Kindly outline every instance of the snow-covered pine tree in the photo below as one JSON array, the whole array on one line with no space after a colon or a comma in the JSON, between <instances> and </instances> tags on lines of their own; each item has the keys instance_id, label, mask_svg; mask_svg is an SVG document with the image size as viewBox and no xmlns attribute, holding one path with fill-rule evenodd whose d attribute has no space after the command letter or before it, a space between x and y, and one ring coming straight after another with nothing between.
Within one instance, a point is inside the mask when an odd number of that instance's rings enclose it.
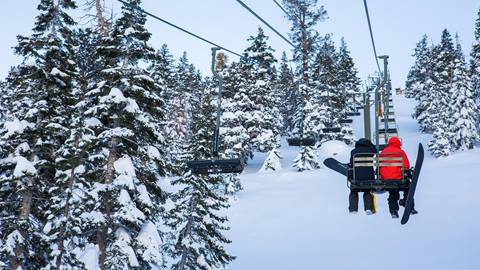
<instances>
[{"instance_id":1,"label":"snow-covered pine tree","mask_svg":"<svg viewBox=\"0 0 480 270\"><path fill-rule=\"evenodd\" d=\"M441 43L435 47L433 55L436 56L433 71L431 94L431 101L428 108L419 116L419 120L428 120L434 135L433 139L429 144L429 148L436 157L450 154L452 150L450 143L450 139L452 135L450 129L451 122L449 122L451 115L450 105L452 100L452 85L456 60L457 56L450 33L445 29L442 33Z\"/></svg>"},{"instance_id":2,"label":"snow-covered pine tree","mask_svg":"<svg viewBox=\"0 0 480 270\"><path fill-rule=\"evenodd\" d=\"M314 87L313 102L318 108L322 107L324 112L326 113L326 117L321 117L327 122L321 122L321 125L331 128L336 127L341 127L339 120L344 116L347 103L347 99L346 90L340 88L341 84L340 78L336 75L338 70L338 55L334 44L329 34L327 35L319 41L320 45L313 64L313 73L312 77L315 88ZM323 134L320 129L320 132L317 136L321 137L322 141L335 140L343 140L344 136L342 132L329 133ZM351 143L350 139L347 143Z\"/></svg>"},{"instance_id":3,"label":"snow-covered pine tree","mask_svg":"<svg viewBox=\"0 0 480 270\"><path fill-rule=\"evenodd\" d=\"M112 23L105 18L105 5L104 1L98 0L86 0L86 8L90 10L94 9L94 15L91 15L96 19L96 23L95 27L100 35L103 36L107 35L108 31L110 31L112 26Z\"/></svg>"},{"instance_id":4,"label":"snow-covered pine tree","mask_svg":"<svg viewBox=\"0 0 480 270\"><path fill-rule=\"evenodd\" d=\"M362 99L358 97L359 92L359 88L361 81L358 75L358 71L355 66L354 62L351 56L346 43L343 37L342 37L340 42L340 46L338 52L338 67L336 75L340 81L340 85L339 88L343 90L347 96L347 103L345 108L345 112L352 112L356 110L355 107L363 104Z\"/></svg>"},{"instance_id":5,"label":"snow-covered pine tree","mask_svg":"<svg viewBox=\"0 0 480 270\"><path fill-rule=\"evenodd\" d=\"M295 48L293 52L293 59L297 64L296 75L302 80L299 84L297 106L296 108L294 126L292 132L292 136L301 136L306 135L315 136L314 131L307 128L310 124L305 119L311 119L308 121L315 119L313 114L315 110L306 107L314 107L310 100L312 97L314 87L311 78L312 72L312 61L315 55L315 42L319 35L315 28L318 23L327 17L327 13L323 6L317 7L318 0L304 0L300 1L294 0L283 0L284 7L290 16L288 18L292 24L290 36ZM319 166L315 151L313 147L302 147L301 151L295 161L293 166L301 170L315 168ZM305 166L307 160L310 165Z\"/></svg>"},{"instance_id":6,"label":"snow-covered pine tree","mask_svg":"<svg viewBox=\"0 0 480 270\"><path fill-rule=\"evenodd\" d=\"M445 120L439 120L433 123L433 135L432 139L428 143L428 148L432 155L438 158L439 157L447 156L451 154L452 150L450 139L453 137L449 127ZM446 102L443 97L436 97L431 104L432 107L442 108L435 117L445 117L442 119L449 119L450 116L448 111Z\"/></svg>"},{"instance_id":7,"label":"snow-covered pine tree","mask_svg":"<svg viewBox=\"0 0 480 270\"><path fill-rule=\"evenodd\" d=\"M317 108L313 105L307 100L304 106L302 108L304 116L305 114L304 121L305 125L303 128L304 136L307 138L315 137L318 131L316 131L320 125L322 127L321 123L317 120L324 116L326 111ZM316 147L308 146L302 146L299 155L294 159L293 163L293 167L300 171L311 170L320 168L320 162L317 155ZM301 91L304 85L300 85L300 89Z\"/></svg>"},{"instance_id":8,"label":"snow-covered pine tree","mask_svg":"<svg viewBox=\"0 0 480 270\"><path fill-rule=\"evenodd\" d=\"M8 102L10 94L10 91L8 90L6 81L0 80L0 122L3 122L5 119L7 110Z\"/></svg>"},{"instance_id":9,"label":"snow-covered pine tree","mask_svg":"<svg viewBox=\"0 0 480 270\"><path fill-rule=\"evenodd\" d=\"M148 69L152 78L155 82L155 93L161 97L165 105L165 121L163 129L163 132L167 146L166 156L164 157L167 173L170 175L180 175L181 166L178 166L182 157L182 141L179 140L176 134L175 119L175 108L176 94L175 89L177 81L175 74L175 61L169 50L168 45L164 44L160 48L156 53Z\"/></svg>"},{"instance_id":10,"label":"snow-covered pine tree","mask_svg":"<svg viewBox=\"0 0 480 270\"><path fill-rule=\"evenodd\" d=\"M276 85L277 92L279 97L282 102L279 103L279 110L282 117L282 121L283 125L281 130L283 135L287 135L289 131L293 130L293 122L294 116L296 109L297 97L298 93L292 68L289 66L289 61L285 52L283 51Z\"/></svg>"},{"instance_id":11,"label":"snow-covered pine tree","mask_svg":"<svg viewBox=\"0 0 480 270\"><path fill-rule=\"evenodd\" d=\"M158 84L166 86L165 92L162 92L162 97L166 100L171 99L173 96L175 84L175 71L173 70L175 65L175 61L172 54L171 54L167 44L163 44L159 50L156 53L149 70L151 72L151 76Z\"/></svg>"},{"instance_id":12,"label":"snow-covered pine tree","mask_svg":"<svg viewBox=\"0 0 480 270\"><path fill-rule=\"evenodd\" d=\"M260 172L266 172L277 171L281 169L282 167L280 162L283 157L281 155L280 150L280 146L276 146L276 147L269 151L267 157L260 170ZM280 138L276 139L280 141Z\"/></svg>"},{"instance_id":13,"label":"snow-covered pine tree","mask_svg":"<svg viewBox=\"0 0 480 270\"><path fill-rule=\"evenodd\" d=\"M175 84L174 89L175 93L174 106L174 121L178 123L176 125L177 135L186 141L191 135L191 121L193 114L197 111L200 104L201 95L203 94L205 86L201 75L194 65L189 62L186 51L178 61L178 63L175 69Z\"/></svg>"},{"instance_id":14,"label":"snow-covered pine tree","mask_svg":"<svg viewBox=\"0 0 480 270\"><path fill-rule=\"evenodd\" d=\"M472 81L473 93L478 108L480 105L480 8L479 10L477 19L475 25L475 29L474 33L475 39L472 49L471 53L470 68L470 74ZM477 125L480 131L480 111L477 114Z\"/></svg>"},{"instance_id":15,"label":"snow-covered pine tree","mask_svg":"<svg viewBox=\"0 0 480 270\"><path fill-rule=\"evenodd\" d=\"M225 93L222 108L223 110L221 130L225 137L223 140L225 151L243 158L246 163L249 159L253 157L253 148L248 131L250 120L253 116L255 109L255 104L250 98L250 93L252 77L251 70L242 61L238 63L233 63L224 70L224 87ZM237 130L235 127L239 127Z\"/></svg>"},{"instance_id":16,"label":"snow-covered pine tree","mask_svg":"<svg viewBox=\"0 0 480 270\"><path fill-rule=\"evenodd\" d=\"M225 68L222 73L223 79L222 110L220 135L221 137L221 148L224 149L223 158L238 158L242 159L246 162L251 155L251 150L250 137L248 131L245 126L249 115L249 109L253 107L253 104L246 95L250 83L246 80L246 71L242 65L235 62ZM227 194L233 194L242 189L238 174L230 174L225 176L225 190ZM248 100L246 105L245 100Z\"/></svg>"},{"instance_id":17,"label":"snow-covered pine tree","mask_svg":"<svg viewBox=\"0 0 480 270\"><path fill-rule=\"evenodd\" d=\"M450 127L453 137L451 140L452 149L464 151L465 150L472 149L479 137L476 124L478 109L472 91L471 79L469 76L463 53L461 47L457 46L458 57L456 60L453 78L451 100Z\"/></svg>"},{"instance_id":18,"label":"snow-covered pine tree","mask_svg":"<svg viewBox=\"0 0 480 270\"><path fill-rule=\"evenodd\" d=\"M406 83L405 84L405 97L410 98L414 98L418 99L422 94L422 88L427 80L429 71L427 68L431 60L431 56L430 47L428 43L428 35L423 35L421 39L417 44L412 55L414 57L415 61L408 74Z\"/></svg>"},{"instance_id":19,"label":"snow-covered pine tree","mask_svg":"<svg viewBox=\"0 0 480 270\"><path fill-rule=\"evenodd\" d=\"M274 50L267 44L268 38L264 33L263 29L259 27L257 35L249 38L251 44L245 51L245 56L241 59L245 66L251 70L253 79L251 82L249 94L250 99L254 104L254 109L252 112L252 116L246 123L252 145L260 152L269 152L273 151L279 155L280 140L281 116L278 107L280 101L275 89L276 71L274 65L276 61L273 55ZM275 161L267 159L265 163L270 163ZM268 157L274 157L278 155L269 154ZM271 165L267 167L273 168Z\"/></svg>"},{"instance_id":20,"label":"snow-covered pine tree","mask_svg":"<svg viewBox=\"0 0 480 270\"><path fill-rule=\"evenodd\" d=\"M223 245L231 243L221 232L228 229L224 223L228 220L219 213L229 206L227 199L220 193L218 188L223 184L222 176L212 175L195 175L188 171L184 176L173 182L181 188L173 197L176 206L171 210L169 224L173 230L176 238L175 244L170 247L169 251L174 260L170 269L178 270L209 269L223 269L235 258L228 254ZM206 159L211 158L212 135L214 128L214 114L216 110L212 103L212 89L204 94L199 112L194 117L193 136L189 139L188 148L188 157L192 160Z\"/></svg>"},{"instance_id":21,"label":"snow-covered pine tree","mask_svg":"<svg viewBox=\"0 0 480 270\"><path fill-rule=\"evenodd\" d=\"M46 265L46 247L40 244L46 204L49 188L53 185L56 172L55 153L68 137L69 118L77 74L73 57L74 51L71 28L75 23L66 11L76 7L75 1L69 0L59 1L41 0L37 8L40 12L30 37L19 36L15 52L25 60L13 75L11 89L14 93L11 109L8 113L10 119L4 123L4 132L2 136L2 166L1 171L2 193L1 200L9 203L9 207L2 211L2 220L8 219L9 223L3 223L0 230L7 241L2 247L0 253L1 261L6 263L9 269L40 269Z\"/></svg>"},{"instance_id":22,"label":"snow-covered pine tree","mask_svg":"<svg viewBox=\"0 0 480 270\"><path fill-rule=\"evenodd\" d=\"M251 142L258 151L265 152L270 151L277 143L276 139L280 131L281 119L277 106L278 102L275 95L274 89L274 85L276 74L274 67L276 60L273 55L274 50L267 44L268 38L264 33L263 29L259 28L256 36L251 36L248 40L251 44L245 51L241 63L251 70L253 79L250 83L249 97L254 105L251 118L247 120L247 129L251 138Z\"/></svg>"},{"instance_id":23,"label":"snow-covered pine tree","mask_svg":"<svg viewBox=\"0 0 480 270\"><path fill-rule=\"evenodd\" d=\"M161 241L160 233L156 228L156 224L163 211L163 204L166 194L159 185L159 177L165 175L165 166L163 160L165 150L161 124L164 120L164 103L157 90L155 83L146 69L154 55L154 50L147 45L151 34L145 29L146 15L139 10L140 0L131 0L122 5L121 15L114 25L112 30L97 49L106 62L100 73L102 80L86 94L88 108L84 117L97 120L99 124L89 152L94 166L87 176L93 187L88 193L97 200L91 211L87 226L95 228L96 236L94 240L99 249L99 269L131 269L135 268L148 269L161 267L164 263L160 249Z\"/></svg>"},{"instance_id":24,"label":"snow-covered pine tree","mask_svg":"<svg viewBox=\"0 0 480 270\"><path fill-rule=\"evenodd\" d=\"M73 96L77 102L70 109L70 122L68 128L68 138L55 153L56 174L54 184L49 189L48 205L45 209L46 221L43 231L46 235L43 239L49 253L49 263L44 269L75 269L84 267L79 257L79 252L85 247L86 239L84 232L92 229L84 225L90 217L88 212L92 209L95 200L85 191L91 188L90 183L86 177L93 166L88 150L95 135L94 129L100 124L98 119L85 119L84 114L86 109L85 96L90 86L99 80L97 74L102 64L95 49L99 42L99 35L91 28L77 30L74 34L75 54L74 60L76 64L78 73Z\"/></svg>"},{"instance_id":25,"label":"snow-covered pine tree","mask_svg":"<svg viewBox=\"0 0 480 270\"><path fill-rule=\"evenodd\" d=\"M416 61L409 72L406 83L405 95L410 98L414 98L417 102L413 116L417 119L420 124L420 129L423 131L431 131L432 127L432 120L431 115L426 111L431 105L433 98L432 92L435 87L437 81L434 75L435 59L436 61L439 51L440 50L434 50L434 46L429 45L428 38L425 34L417 44L413 55Z\"/></svg>"},{"instance_id":26,"label":"snow-covered pine tree","mask_svg":"<svg viewBox=\"0 0 480 270\"><path fill-rule=\"evenodd\" d=\"M178 64L175 70L175 80L174 95L171 102L171 110L169 120L169 125L172 125L167 128L173 132L169 137L172 137L181 142L186 142L190 134L189 123L189 119L191 119L192 108L191 110L192 89L190 87L188 79L190 74L189 69L190 64L188 60L186 52L185 51L180 59L179 58Z\"/></svg>"},{"instance_id":27,"label":"snow-covered pine tree","mask_svg":"<svg viewBox=\"0 0 480 270\"><path fill-rule=\"evenodd\" d=\"M7 120L8 116L8 112L12 110L13 98L15 91L13 91L12 87L15 83L15 81L18 83L24 81L18 78L21 76L22 65L16 66L10 68L8 75L5 81L0 81L0 124ZM27 83L27 80L24 82Z\"/></svg>"}]
</instances>

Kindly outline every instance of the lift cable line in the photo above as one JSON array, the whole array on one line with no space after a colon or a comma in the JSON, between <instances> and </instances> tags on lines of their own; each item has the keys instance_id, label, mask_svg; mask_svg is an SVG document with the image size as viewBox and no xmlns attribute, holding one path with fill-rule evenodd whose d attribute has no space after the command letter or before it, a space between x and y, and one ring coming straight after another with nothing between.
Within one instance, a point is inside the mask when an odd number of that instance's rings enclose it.
<instances>
[{"instance_id":1,"label":"lift cable line","mask_svg":"<svg viewBox=\"0 0 480 270\"><path fill-rule=\"evenodd\" d=\"M298 16L289 14L287 10L285 10L285 9L278 1L274 0L272 1L285 13L287 17L295 19L299 21L301 21L300 17ZM332 72L326 71L327 73L335 79L340 81L340 80L337 75L330 73ZM343 69L344 71L346 70L344 69Z\"/></svg>"},{"instance_id":2,"label":"lift cable line","mask_svg":"<svg viewBox=\"0 0 480 270\"><path fill-rule=\"evenodd\" d=\"M379 73L380 74L382 74L379 63L375 43L373 32L370 19L368 7L367 2L367 0L363 0L366 14L367 20L368 23L371 40L374 54L376 63Z\"/></svg>"},{"instance_id":3,"label":"lift cable line","mask_svg":"<svg viewBox=\"0 0 480 270\"><path fill-rule=\"evenodd\" d=\"M193 33L168 21L165 20L145 10L137 6L135 6L123 0L116 0L119 2L125 5L130 6L147 15L170 26L187 34L194 37L207 43L223 50L239 57L242 57L242 55L226 48L211 41L207 39Z\"/></svg>"},{"instance_id":4,"label":"lift cable line","mask_svg":"<svg viewBox=\"0 0 480 270\"><path fill-rule=\"evenodd\" d=\"M291 16L283 7L280 3L277 2L279 1L274 0L273 1L285 14L289 17Z\"/></svg>"},{"instance_id":5,"label":"lift cable line","mask_svg":"<svg viewBox=\"0 0 480 270\"><path fill-rule=\"evenodd\" d=\"M235 0L246 9L258 19L273 31L286 42L294 48L295 48L294 44L286 38L278 31L273 27L266 21L249 7L243 2L240 0Z\"/></svg>"},{"instance_id":6,"label":"lift cable line","mask_svg":"<svg viewBox=\"0 0 480 270\"><path fill-rule=\"evenodd\" d=\"M300 18L297 16L296 16L289 14L287 10L285 10L285 9L278 1L274 0L272 1L285 13L287 17L292 17L292 16L296 17L300 22Z\"/></svg>"}]
</instances>

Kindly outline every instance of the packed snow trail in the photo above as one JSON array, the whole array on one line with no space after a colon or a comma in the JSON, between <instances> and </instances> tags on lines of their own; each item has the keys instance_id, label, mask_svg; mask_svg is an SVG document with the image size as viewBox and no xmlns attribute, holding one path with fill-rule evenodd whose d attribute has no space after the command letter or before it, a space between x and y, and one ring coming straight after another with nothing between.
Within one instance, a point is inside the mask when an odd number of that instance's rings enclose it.
<instances>
[{"instance_id":1,"label":"packed snow trail","mask_svg":"<svg viewBox=\"0 0 480 270\"><path fill-rule=\"evenodd\" d=\"M402 226L399 219L392 219L388 211L387 194L377 195L377 214L368 217L363 210L363 199L360 195L359 212L355 214L348 214L348 191L345 179L340 175L324 167L318 170L298 173L291 166L299 148L285 146L281 148L283 170L273 173L257 173L265 156L257 154L240 178L245 189L240 192L228 212L231 228L228 235L233 242L229 247L230 252L238 258L231 264L230 270L257 270L364 269L380 268L387 269L463 269L480 270L478 255L480 251L480 214L480 197L477 193L480 188L480 149L455 154L449 157L436 160L427 153L416 193L416 204L419 214L411 217L409 223ZM414 162L418 143L422 142L426 146L430 136L418 133L418 124L409 116L413 111L413 102L402 97L395 97L394 101L399 133L409 158ZM347 161L350 149L332 141L320 154L322 161L335 146L336 158L342 161ZM362 117L356 117L352 126L358 139L363 135Z\"/></svg>"}]
</instances>

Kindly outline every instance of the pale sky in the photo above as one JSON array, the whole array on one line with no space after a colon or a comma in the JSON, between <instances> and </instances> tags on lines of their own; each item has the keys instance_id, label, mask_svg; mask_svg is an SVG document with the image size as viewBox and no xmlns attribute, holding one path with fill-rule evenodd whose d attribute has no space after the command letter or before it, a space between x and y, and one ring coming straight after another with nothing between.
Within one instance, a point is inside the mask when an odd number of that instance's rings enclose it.
<instances>
[{"instance_id":1,"label":"pale sky","mask_svg":"<svg viewBox=\"0 0 480 270\"><path fill-rule=\"evenodd\" d=\"M369 0L369 8L379 55L386 54L390 56L390 69L394 87L403 86L408 71L413 61L411 54L416 43L425 32L434 42L438 42L442 29L447 28L454 34L459 33L464 51L469 54L474 38L474 24L480 4L479 0ZM246 40L249 36L256 33L258 26L262 26L270 37L270 44L276 51L279 59L283 50L290 52L290 46L264 26L234 0L143 0L144 8L154 14L190 30L240 54L248 44ZM375 64L362 0L318 0L324 6L329 14L329 19L319 24L316 29L322 34L333 33L336 42L343 36L346 40L362 80L375 71ZM0 45L0 78L4 78L11 66L19 63L20 59L14 56L11 47L16 44L16 34L29 34L37 14L36 7L39 1L27 0L4 0L0 18L0 36L2 37ZM150 18L146 24L153 36L151 42L153 46L158 48L166 42L177 59L183 51L187 51L190 60L208 76L210 65L210 46ZM272 0L242 0L286 36L289 31L289 23ZM105 0L107 7L113 8L114 14L119 12L118 4L113 0ZM84 0L77 0L78 4L83 4ZM235 55L230 59L238 59Z\"/></svg>"}]
</instances>

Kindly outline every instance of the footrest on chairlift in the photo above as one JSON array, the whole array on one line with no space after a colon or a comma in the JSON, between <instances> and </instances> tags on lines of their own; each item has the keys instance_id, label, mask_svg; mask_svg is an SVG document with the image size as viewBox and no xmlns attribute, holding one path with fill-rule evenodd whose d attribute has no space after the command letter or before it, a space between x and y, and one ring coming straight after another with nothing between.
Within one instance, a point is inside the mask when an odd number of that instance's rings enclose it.
<instances>
[{"instance_id":1,"label":"footrest on chairlift","mask_svg":"<svg viewBox=\"0 0 480 270\"><path fill-rule=\"evenodd\" d=\"M336 127L332 128L323 128L322 131L324 133L336 133L341 132L341 128L339 127Z\"/></svg>"},{"instance_id":2,"label":"footrest on chairlift","mask_svg":"<svg viewBox=\"0 0 480 270\"><path fill-rule=\"evenodd\" d=\"M340 118L339 123L344 124L346 124L353 123L353 119L341 119Z\"/></svg>"},{"instance_id":3,"label":"footrest on chairlift","mask_svg":"<svg viewBox=\"0 0 480 270\"><path fill-rule=\"evenodd\" d=\"M243 160L239 159L214 159L210 160L199 160L191 161L187 162L187 167L191 170L193 174L211 174L234 173L240 173L244 170L244 165Z\"/></svg>"},{"instance_id":4,"label":"footrest on chairlift","mask_svg":"<svg viewBox=\"0 0 480 270\"><path fill-rule=\"evenodd\" d=\"M402 190L406 190L408 187L408 182L404 180L384 180L380 181L374 180L370 180L368 181L351 181L350 184L350 189L354 189L360 191L366 191L370 190L377 191Z\"/></svg>"},{"instance_id":5,"label":"footrest on chairlift","mask_svg":"<svg viewBox=\"0 0 480 270\"><path fill-rule=\"evenodd\" d=\"M289 146L315 146L316 143L316 139L314 138L288 138L287 141Z\"/></svg>"},{"instance_id":6,"label":"footrest on chairlift","mask_svg":"<svg viewBox=\"0 0 480 270\"><path fill-rule=\"evenodd\" d=\"M388 121L386 122L396 122L395 118L390 118L386 120ZM381 118L381 122L385 122L385 118Z\"/></svg>"},{"instance_id":7,"label":"footrest on chairlift","mask_svg":"<svg viewBox=\"0 0 480 270\"><path fill-rule=\"evenodd\" d=\"M390 134L397 134L398 132L399 131L395 128L390 128L386 130L384 129L379 129L378 133L381 134L389 133Z\"/></svg>"}]
</instances>

